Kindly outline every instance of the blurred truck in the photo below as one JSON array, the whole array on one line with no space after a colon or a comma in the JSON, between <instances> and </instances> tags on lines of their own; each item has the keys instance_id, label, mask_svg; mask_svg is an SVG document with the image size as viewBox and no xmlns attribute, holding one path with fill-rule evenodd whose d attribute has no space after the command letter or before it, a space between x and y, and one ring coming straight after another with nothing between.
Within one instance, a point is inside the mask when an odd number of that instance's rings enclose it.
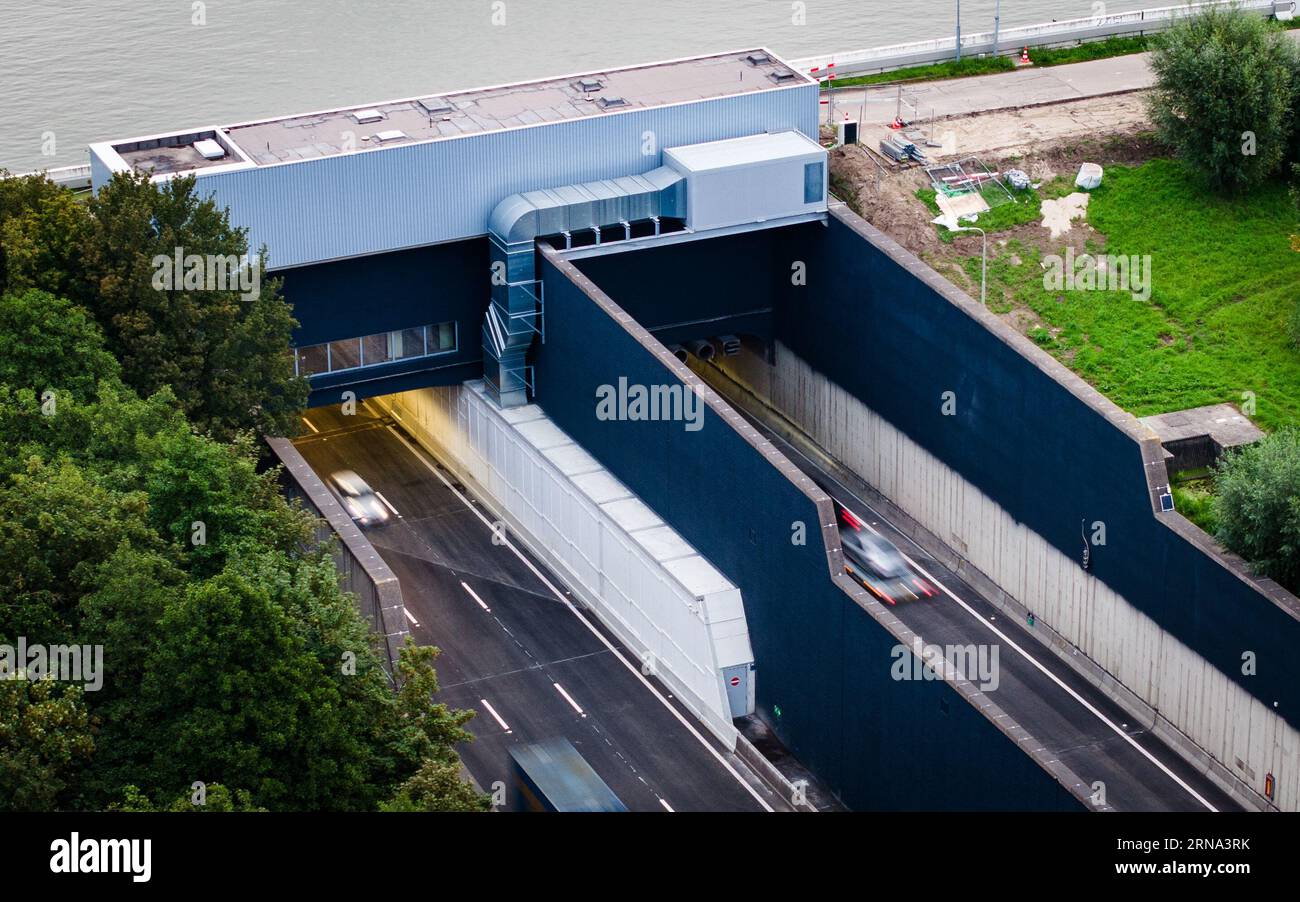
<instances>
[{"instance_id":1,"label":"blurred truck","mask_svg":"<svg viewBox=\"0 0 1300 902\"><path fill-rule=\"evenodd\" d=\"M566 738L555 738L532 744L512 746L509 751L512 759L512 778L516 810L529 811L573 812L626 811L626 807Z\"/></svg>"}]
</instances>

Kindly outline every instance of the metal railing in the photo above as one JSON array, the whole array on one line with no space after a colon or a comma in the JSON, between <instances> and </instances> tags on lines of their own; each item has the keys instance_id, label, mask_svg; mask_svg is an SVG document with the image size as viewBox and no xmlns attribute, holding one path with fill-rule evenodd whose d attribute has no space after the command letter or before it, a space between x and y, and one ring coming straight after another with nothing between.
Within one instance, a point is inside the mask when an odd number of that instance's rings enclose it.
<instances>
[{"instance_id":1,"label":"metal railing","mask_svg":"<svg viewBox=\"0 0 1300 902\"><path fill-rule=\"evenodd\" d=\"M22 173L14 173L9 176L14 178L44 174L54 183L61 186L75 189L90 188L92 183L91 167L88 163Z\"/></svg>"},{"instance_id":2,"label":"metal railing","mask_svg":"<svg viewBox=\"0 0 1300 902\"><path fill-rule=\"evenodd\" d=\"M1177 21L1212 7L1230 8L1235 7L1264 16L1291 18L1296 8L1296 0L1210 0L1203 2L1095 16L1003 29L998 33L996 48L994 31L963 35L961 39L962 56L1017 53L1023 47L1046 47L1162 31ZM957 44L954 36L923 41L821 55L788 61L792 67L804 73L823 72L833 64L836 76L876 73L909 66L948 61L957 58Z\"/></svg>"}]
</instances>

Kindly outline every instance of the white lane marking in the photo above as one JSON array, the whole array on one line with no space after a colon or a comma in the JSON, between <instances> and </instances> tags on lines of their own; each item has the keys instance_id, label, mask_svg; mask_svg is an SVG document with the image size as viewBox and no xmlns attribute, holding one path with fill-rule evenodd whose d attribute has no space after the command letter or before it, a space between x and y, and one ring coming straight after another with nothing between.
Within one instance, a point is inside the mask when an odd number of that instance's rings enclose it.
<instances>
[{"instance_id":1,"label":"white lane marking","mask_svg":"<svg viewBox=\"0 0 1300 902\"><path fill-rule=\"evenodd\" d=\"M502 534L502 541L552 593L624 666L718 762L756 801L767 812L775 811L716 749L659 691L639 670L584 616L560 590L555 587L511 541L508 536ZM492 522L464 495L459 491L403 436L393 427L389 425L388 430L431 472L449 489L492 531L496 532Z\"/></svg>"},{"instance_id":2,"label":"white lane marking","mask_svg":"<svg viewBox=\"0 0 1300 902\"><path fill-rule=\"evenodd\" d=\"M584 718L587 716L585 712L558 682L554 682L553 686L579 715Z\"/></svg>"},{"instance_id":3,"label":"white lane marking","mask_svg":"<svg viewBox=\"0 0 1300 902\"><path fill-rule=\"evenodd\" d=\"M315 433L319 433L321 431L305 416L300 417L304 423Z\"/></svg>"},{"instance_id":4,"label":"white lane marking","mask_svg":"<svg viewBox=\"0 0 1300 902\"><path fill-rule=\"evenodd\" d=\"M665 810L671 813L675 813L673 808L668 804L666 800L659 798L658 800Z\"/></svg>"},{"instance_id":5,"label":"white lane marking","mask_svg":"<svg viewBox=\"0 0 1300 902\"><path fill-rule=\"evenodd\" d=\"M1006 643L1107 726L1132 746L1196 800L1212 812L1218 812L1217 808L1198 793L1151 753L1141 746L1126 732L1061 680L1036 659L1003 633L911 558L900 550L899 552L910 565L933 583L971 615ZM781 443L805 460L853 499L860 502L880 520L888 521L865 502L861 502L855 494L822 468L805 453L783 438ZM859 518L865 527L878 536L883 535L864 519ZM916 546L920 545L904 535Z\"/></svg>"},{"instance_id":6,"label":"white lane marking","mask_svg":"<svg viewBox=\"0 0 1300 902\"><path fill-rule=\"evenodd\" d=\"M410 612L408 608L404 607L403 606L403 610L406 617L414 626L419 627L420 625L418 621Z\"/></svg>"},{"instance_id":7,"label":"white lane marking","mask_svg":"<svg viewBox=\"0 0 1300 902\"><path fill-rule=\"evenodd\" d=\"M986 619L914 560L900 550L899 554L914 568L965 610L968 614L981 623L1088 711L1128 743L1200 803L1212 812L1218 812L1217 808L1137 742L1124 730L1055 675L1034 657ZM875 534L883 537L879 531L864 520L864 526Z\"/></svg>"},{"instance_id":8,"label":"white lane marking","mask_svg":"<svg viewBox=\"0 0 1300 902\"><path fill-rule=\"evenodd\" d=\"M477 603L484 611L490 612L490 608L466 582L461 581L461 585L465 590Z\"/></svg>"},{"instance_id":9,"label":"white lane marking","mask_svg":"<svg viewBox=\"0 0 1300 902\"><path fill-rule=\"evenodd\" d=\"M507 724L486 699L480 699L480 702L488 712L499 725L505 733L513 733Z\"/></svg>"},{"instance_id":10,"label":"white lane marking","mask_svg":"<svg viewBox=\"0 0 1300 902\"><path fill-rule=\"evenodd\" d=\"M390 502L386 499L382 493L376 491L376 495L379 499L391 512L395 516L402 519L402 516Z\"/></svg>"}]
</instances>

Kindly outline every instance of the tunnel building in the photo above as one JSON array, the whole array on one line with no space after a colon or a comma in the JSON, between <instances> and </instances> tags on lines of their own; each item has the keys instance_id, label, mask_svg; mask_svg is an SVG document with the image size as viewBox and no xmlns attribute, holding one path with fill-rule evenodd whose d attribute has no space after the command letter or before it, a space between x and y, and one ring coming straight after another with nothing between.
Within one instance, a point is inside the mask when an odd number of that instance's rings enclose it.
<instances>
[{"instance_id":1,"label":"tunnel building","mask_svg":"<svg viewBox=\"0 0 1300 902\"><path fill-rule=\"evenodd\" d=\"M248 228L250 251L263 247L300 324L294 337L296 371L311 378L313 405L335 403L346 389L363 398L418 387L453 384L481 375L508 404L523 403L529 391L528 349L545 331L544 298L538 297L531 262L533 239L552 236L560 246L608 243L679 231L697 235L759 222L772 225L826 212L826 152L817 144L818 84L761 48L477 89L449 92L94 144L89 148L95 189L119 171L144 172L159 180L193 174L200 190L228 209L234 225ZM737 139L743 143L689 151L683 148ZM773 164L789 160L784 179L772 180Z\"/></svg>"}]
</instances>

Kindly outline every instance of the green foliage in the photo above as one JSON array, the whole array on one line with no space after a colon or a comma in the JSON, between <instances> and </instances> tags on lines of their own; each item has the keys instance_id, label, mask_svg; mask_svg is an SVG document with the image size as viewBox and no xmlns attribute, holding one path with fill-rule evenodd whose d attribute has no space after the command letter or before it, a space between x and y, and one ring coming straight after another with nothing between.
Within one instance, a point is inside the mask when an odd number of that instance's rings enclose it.
<instances>
[{"instance_id":1,"label":"green foliage","mask_svg":"<svg viewBox=\"0 0 1300 902\"><path fill-rule=\"evenodd\" d=\"M862 76L856 76L834 79L834 87L843 87L909 81L948 79L990 74L1015 70L1015 63L1010 57L1002 56L990 57L965 57L960 61L953 60L934 64L910 67Z\"/></svg>"},{"instance_id":2,"label":"green foliage","mask_svg":"<svg viewBox=\"0 0 1300 902\"><path fill-rule=\"evenodd\" d=\"M50 679L35 680L8 679L0 681L0 809L9 812L28 812L54 809L67 802L74 794L71 787L81 769L91 757L95 747L90 720L81 687L60 684Z\"/></svg>"},{"instance_id":3,"label":"green foliage","mask_svg":"<svg viewBox=\"0 0 1300 902\"><path fill-rule=\"evenodd\" d=\"M59 296L77 297L81 295L79 256L90 225L86 208L66 189L57 186L41 174L16 178L0 178L0 294L21 293L30 288L40 289Z\"/></svg>"},{"instance_id":4,"label":"green foliage","mask_svg":"<svg viewBox=\"0 0 1300 902\"><path fill-rule=\"evenodd\" d=\"M306 399L306 381L294 376L288 349L295 322L275 280L261 279L256 297L247 300L236 290L188 284L175 272L171 288L155 288L156 258L174 258L179 247L183 254L240 258L249 252L245 231L231 226L227 213L196 194L193 176L155 185L142 176L119 174L88 203L92 224L80 263L89 292L80 301L95 314L123 368L125 382L146 396L168 385L197 429L225 439L250 426L274 433L291 432ZM267 260L261 255L259 272L264 272Z\"/></svg>"},{"instance_id":5,"label":"green foliage","mask_svg":"<svg viewBox=\"0 0 1300 902\"><path fill-rule=\"evenodd\" d=\"M231 225L227 213L197 194L193 176L154 185L145 175L120 174L85 203L40 176L0 181L0 293L31 297L24 293L37 288L85 308L103 329L107 348L120 363L123 381L146 397L167 387L198 430L226 440L246 428L281 434L293 433L308 394L307 380L295 376L288 350L295 322L275 280L260 277L249 297L228 279L226 286L203 280L186 282L184 267L170 281L160 278L161 260L192 255L237 262L249 252L245 231ZM264 253L257 259L259 278L268 264Z\"/></svg>"},{"instance_id":6,"label":"green foliage","mask_svg":"<svg viewBox=\"0 0 1300 902\"><path fill-rule=\"evenodd\" d=\"M1293 592L1300 591L1300 428L1287 428L1267 436L1255 444L1226 454L1219 464L1213 512L1217 525L1216 536L1224 546L1248 560L1257 571L1272 578Z\"/></svg>"},{"instance_id":7,"label":"green foliage","mask_svg":"<svg viewBox=\"0 0 1300 902\"><path fill-rule=\"evenodd\" d=\"M84 310L41 290L29 289L21 293L0 295L0 382L32 389L38 394L51 389L57 396L66 393L85 398L92 395L100 379L116 379L121 369L114 358L104 348L103 336L95 322Z\"/></svg>"},{"instance_id":8,"label":"green foliage","mask_svg":"<svg viewBox=\"0 0 1300 902\"><path fill-rule=\"evenodd\" d=\"M380 805L380 810L388 812L479 812L491 810L490 796L476 792L471 785L461 779L458 764L427 759L418 771L400 787L394 797Z\"/></svg>"},{"instance_id":9,"label":"green foliage","mask_svg":"<svg viewBox=\"0 0 1300 902\"><path fill-rule=\"evenodd\" d=\"M1204 484L1203 480L1184 484L1175 484L1172 488L1176 510L1207 533L1213 535L1218 527L1214 514L1214 497L1212 486Z\"/></svg>"},{"instance_id":10,"label":"green foliage","mask_svg":"<svg viewBox=\"0 0 1300 902\"><path fill-rule=\"evenodd\" d=\"M0 641L102 645L103 688L90 692L56 683L0 682L0 807L22 810L116 807L121 810L193 810L190 786L199 780L210 788L205 810L373 810L392 805L429 810L481 810L480 796L461 783L455 744L471 738L462 726L472 714L436 704L435 649L407 648L400 663L401 691L395 693L372 648L370 631L345 592L326 548L314 547L312 523L279 493L276 471L258 472L257 443L245 432L224 443L195 432L168 386L143 399L124 384L96 325L83 310L36 289L0 298L0 589ZM44 405L36 386L58 385L55 405Z\"/></svg>"},{"instance_id":11,"label":"green foliage","mask_svg":"<svg viewBox=\"0 0 1300 902\"><path fill-rule=\"evenodd\" d=\"M1066 237L1043 248L1013 239L997 251L990 241L989 306L1004 313L1011 308L1004 296L1029 309L1056 335L1051 353L1126 410L1140 416L1217 403L1243 403L1243 392L1255 393L1257 423L1267 430L1300 423L1300 357L1287 335L1287 322L1296 304L1295 286L1300 283L1300 256L1289 249L1287 235L1295 216L1284 186L1274 181L1232 200L1207 197L1185 165L1159 159L1138 167L1107 167L1104 184L1091 194L1087 220L1105 239L1104 252L1152 257L1151 297L1144 302L1125 292L1045 290L1041 264L1045 253L1064 254ZM973 243L967 251L966 271L979 280L979 247Z\"/></svg>"},{"instance_id":12,"label":"green foliage","mask_svg":"<svg viewBox=\"0 0 1300 902\"><path fill-rule=\"evenodd\" d=\"M1216 190L1232 193L1260 184L1278 171L1288 152L1292 131L1292 107L1300 74L1300 60L1294 43L1262 18L1236 10L1212 9L1182 20L1155 39L1151 65L1158 81L1148 99L1149 109L1162 139Z\"/></svg>"},{"instance_id":13,"label":"green foliage","mask_svg":"<svg viewBox=\"0 0 1300 902\"><path fill-rule=\"evenodd\" d=\"M202 801L198 801L195 792L180 796L169 805L157 806L136 786L128 785L123 788L122 800L109 806L110 810L133 813L158 812L180 813L191 812L264 812L268 810L258 806L252 801L250 792L240 789L231 790L218 782L204 786Z\"/></svg>"},{"instance_id":14,"label":"green foliage","mask_svg":"<svg viewBox=\"0 0 1300 902\"><path fill-rule=\"evenodd\" d=\"M1036 67L1048 67L1141 53L1150 49L1151 38L1140 35L1127 37L1113 37L1098 41L1085 42L1072 47L1050 48L1031 48L1031 59Z\"/></svg>"}]
</instances>

